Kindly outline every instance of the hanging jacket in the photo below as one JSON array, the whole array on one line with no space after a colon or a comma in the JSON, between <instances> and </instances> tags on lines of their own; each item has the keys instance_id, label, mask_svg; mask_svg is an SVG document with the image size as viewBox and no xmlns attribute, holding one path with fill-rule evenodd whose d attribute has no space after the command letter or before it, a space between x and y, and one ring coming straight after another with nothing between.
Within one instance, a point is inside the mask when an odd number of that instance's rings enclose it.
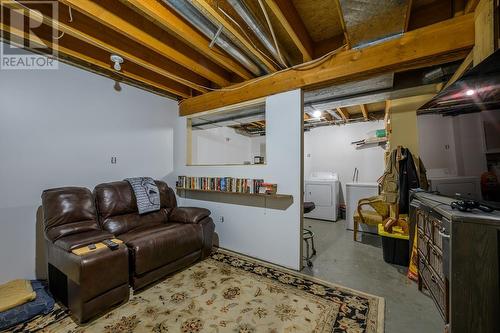
<instances>
[{"instance_id":1,"label":"hanging jacket","mask_svg":"<svg viewBox=\"0 0 500 333\"><path fill-rule=\"evenodd\" d=\"M398 201L398 171L396 158L397 150L393 150L391 153L390 158L388 159L384 173L378 180L378 182L381 188L381 195L384 201L391 204L396 204Z\"/></svg>"},{"instance_id":2,"label":"hanging jacket","mask_svg":"<svg viewBox=\"0 0 500 333\"><path fill-rule=\"evenodd\" d=\"M401 148L401 159L399 162L399 214L408 214L409 208L409 193L410 189L420 188L419 174L416 167L413 157L409 149L405 148Z\"/></svg>"}]
</instances>

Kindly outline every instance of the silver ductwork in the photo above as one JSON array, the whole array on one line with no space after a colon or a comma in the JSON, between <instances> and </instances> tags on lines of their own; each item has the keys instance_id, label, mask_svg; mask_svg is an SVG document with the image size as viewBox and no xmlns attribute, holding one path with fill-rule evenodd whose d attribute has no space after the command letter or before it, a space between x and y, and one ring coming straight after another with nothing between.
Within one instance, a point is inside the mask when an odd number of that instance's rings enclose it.
<instances>
[{"instance_id":1,"label":"silver ductwork","mask_svg":"<svg viewBox=\"0 0 500 333\"><path fill-rule=\"evenodd\" d=\"M231 39L227 37L223 31L221 32L219 27L203 15L192 5L191 1L181 0L163 0L163 2L171 7L206 36L222 49L230 55L256 76L259 76L266 73L231 41Z\"/></svg>"},{"instance_id":2,"label":"silver ductwork","mask_svg":"<svg viewBox=\"0 0 500 333\"><path fill-rule=\"evenodd\" d=\"M234 9L238 14L245 22L255 35L262 43L265 48L270 52L275 59L284 66L287 67L290 62L289 58L286 53L281 52L285 61L289 63L283 63L282 59L280 56L280 51L276 47L273 41L246 5L243 0L226 0Z\"/></svg>"}]
</instances>

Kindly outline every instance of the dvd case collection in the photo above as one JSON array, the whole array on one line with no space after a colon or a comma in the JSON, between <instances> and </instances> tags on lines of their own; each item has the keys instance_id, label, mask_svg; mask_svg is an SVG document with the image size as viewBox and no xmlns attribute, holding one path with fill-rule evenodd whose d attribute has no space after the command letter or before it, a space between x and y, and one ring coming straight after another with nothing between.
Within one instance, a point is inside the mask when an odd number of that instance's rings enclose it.
<instances>
[{"instance_id":1,"label":"dvd case collection","mask_svg":"<svg viewBox=\"0 0 500 333\"><path fill-rule=\"evenodd\" d=\"M227 192L248 193L259 193L260 188L264 185L264 179L250 179L226 177L195 177L179 176L176 185L177 188L190 189Z\"/></svg>"}]
</instances>

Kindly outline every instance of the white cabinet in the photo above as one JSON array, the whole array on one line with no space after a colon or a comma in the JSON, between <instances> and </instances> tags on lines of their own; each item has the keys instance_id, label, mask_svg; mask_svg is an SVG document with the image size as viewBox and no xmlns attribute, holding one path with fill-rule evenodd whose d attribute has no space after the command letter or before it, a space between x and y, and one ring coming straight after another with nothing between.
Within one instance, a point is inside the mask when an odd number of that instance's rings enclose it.
<instances>
[{"instance_id":1,"label":"white cabinet","mask_svg":"<svg viewBox=\"0 0 500 333\"><path fill-rule=\"evenodd\" d=\"M354 224L353 217L360 199L368 198L379 194L378 183L347 183L346 186L346 228L353 231ZM364 224L360 224L359 231L374 233L378 233L376 227L370 226ZM371 209L367 205L364 209Z\"/></svg>"}]
</instances>

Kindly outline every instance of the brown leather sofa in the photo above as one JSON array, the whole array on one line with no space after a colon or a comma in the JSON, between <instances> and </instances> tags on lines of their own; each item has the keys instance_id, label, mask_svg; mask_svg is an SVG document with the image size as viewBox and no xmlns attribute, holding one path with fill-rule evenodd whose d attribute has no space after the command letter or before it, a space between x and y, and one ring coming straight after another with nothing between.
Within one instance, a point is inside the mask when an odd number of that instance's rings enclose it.
<instances>
[{"instance_id":1,"label":"brown leather sofa","mask_svg":"<svg viewBox=\"0 0 500 333\"><path fill-rule=\"evenodd\" d=\"M127 181L120 181L97 185L94 190L101 228L114 235L128 246L130 258L130 281L133 288L137 289L208 256L211 252L214 227L209 210L203 208L183 207L177 207L176 197L172 189L164 182L156 181L160 194L160 211L139 216L135 196Z\"/></svg>"},{"instance_id":2,"label":"brown leather sofa","mask_svg":"<svg viewBox=\"0 0 500 333\"><path fill-rule=\"evenodd\" d=\"M160 194L161 207L159 211L139 215L134 194L126 180L96 185L93 195L87 188L67 187L47 190L42 193L42 203L44 214L45 236L47 241L49 270L49 287L54 296L67 305L76 319L82 323L116 304L128 300L129 294L129 284L135 289L141 288L165 276L208 256L211 252L214 227L209 210L201 208L177 207L174 191L163 182L156 181ZM102 249L79 256L70 252L74 249L115 237L123 241L117 250Z\"/></svg>"}]
</instances>

